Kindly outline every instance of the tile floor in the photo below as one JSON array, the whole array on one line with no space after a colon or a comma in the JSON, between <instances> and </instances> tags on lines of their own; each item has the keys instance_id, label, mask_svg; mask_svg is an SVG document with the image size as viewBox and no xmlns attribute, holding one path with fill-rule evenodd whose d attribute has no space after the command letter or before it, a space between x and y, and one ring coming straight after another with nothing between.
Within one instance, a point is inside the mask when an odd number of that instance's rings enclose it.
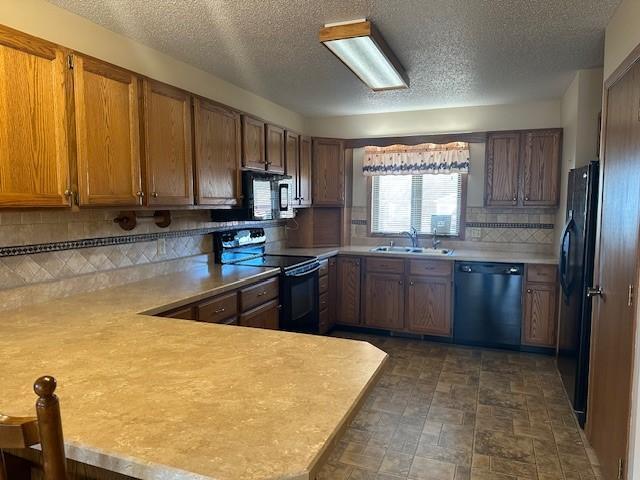
<instances>
[{"instance_id":1,"label":"tile floor","mask_svg":"<svg viewBox=\"0 0 640 480\"><path fill-rule=\"evenodd\" d=\"M336 336L367 340L391 355L385 371L358 414L333 451L320 473L319 480L397 480L401 479L420 480L578 480L599 479L597 463L575 420L552 357L514 352L465 347L407 339L342 332L335 332Z\"/></svg>"}]
</instances>

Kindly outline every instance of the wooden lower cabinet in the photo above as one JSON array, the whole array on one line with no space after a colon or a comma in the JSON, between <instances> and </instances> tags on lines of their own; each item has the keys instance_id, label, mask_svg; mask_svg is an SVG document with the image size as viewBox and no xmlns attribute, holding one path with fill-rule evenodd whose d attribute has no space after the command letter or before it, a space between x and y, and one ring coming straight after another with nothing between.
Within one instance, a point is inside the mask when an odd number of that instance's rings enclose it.
<instances>
[{"instance_id":1,"label":"wooden lower cabinet","mask_svg":"<svg viewBox=\"0 0 640 480\"><path fill-rule=\"evenodd\" d=\"M451 312L452 296L451 278L447 277L425 277L411 276L408 281L406 301L406 318L407 322L406 329L412 332L427 335L444 336L451 336L452 328L452 316Z\"/></svg>"},{"instance_id":2,"label":"wooden lower cabinet","mask_svg":"<svg viewBox=\"0 0 640 480\"><path fill-rule=\"evenodd\" d=\"M547 284L527 283L526 288L524 302L524 312L522 328L522 336L521 340L523 345L535 346L552 347L556 346L556 332L557 288L556 284Z\"/></svg>"},{"instance_id":3,"label":"wooden lower cabinet","mask_svg":"<svg viewBox=\"0 0 640 480\"><path fill-rule=\"evenodd\" d=\"M169 318L181 319L188 320L197 320L197 316L196 311L193 306L189 305L191 306L182 307L170 311L165 313L161 314L161 316Z\"/></svg>"},{"instance_id":4,"label":"wooden lower cabinet","mask_svg":"<svg viewBox=\"0 0 640 480\"><path fill-rule=\"evenodd\" d=\"M277 330L279 326L279 316L280 308L278 300L273 300L242 314L240 317L239 325L241 326L259 328L272 329Z\"/></svg>"},{"instance_id":5,"label":"wooden lower cabinet","mask_svg":"<svg viewBox=\"0 0 640 480\"><path fill-rule=\"evenodd\" d=\"M337 302L336 323L348 325L360 325L361 280L361 260L357 257L344 256L337 259Z\"/></svg>"},{"instance_id":6,"label":"wooden lower cabinet","mask_svg":"<svg viewBox=\"0 0 640 480\"><path fill-rule=\"evenodd\" d=\"M367 273L365 280L364 323L367 326L393 330L404 328L404 276L400 274L372 273Z\"/></svg>"}]
</instances>

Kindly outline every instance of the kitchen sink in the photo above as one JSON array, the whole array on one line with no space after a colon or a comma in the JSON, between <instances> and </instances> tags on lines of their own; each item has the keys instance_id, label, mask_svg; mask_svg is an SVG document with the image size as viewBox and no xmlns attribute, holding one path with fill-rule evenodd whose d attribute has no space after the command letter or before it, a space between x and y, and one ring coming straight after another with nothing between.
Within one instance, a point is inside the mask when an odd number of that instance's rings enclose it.
<instances>
[{"instance_id":1,"label":"kitchen sink","mask_svg":"<svg viewBox=\"0 0 640 480\"><path fill-rule=\"evenodd\" d=\"M417 247L382 246L378 246L369 250L372 252L378 253L401 254L413 254L418 255L441 256L448 256L452 254L454 250L448 249L440 249Z\"/></svg>"}]
</instances>

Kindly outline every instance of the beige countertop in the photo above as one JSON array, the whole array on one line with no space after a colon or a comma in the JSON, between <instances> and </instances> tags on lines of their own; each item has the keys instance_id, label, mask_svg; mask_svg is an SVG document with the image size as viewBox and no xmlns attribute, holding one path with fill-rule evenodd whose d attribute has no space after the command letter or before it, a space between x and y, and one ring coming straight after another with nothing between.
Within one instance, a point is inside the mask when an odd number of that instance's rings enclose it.
<instances>
[{"instance_id":1,"label":"beige countertop","mask_svg":"<svg viewBox=\"0 0 640 480\"><path fill-rule=\"evenodd\" d=\"M382 256L390 258L436 259L454 261L475 261L521 263L538 264L558 264L558 259L554 256L546 254L510 252L504 252L488 250L484 250L454 249L453 254L446 256L435 256L420 254L382 253L371 252L372 246L348 246L344 247L295 248L272 249L268 252L273 254L296 255L303 255L316 256L321 259L340 254L348 255Z\"/></svg>"},{"instance_id":2,"label":"beige countertop","mask_svg":"<svg viewBox=\"0 0 640 480\"><path fill-rule=\"evenodd\" d=\"M0 412L11 416L34 415L35 396L31 387L36 377L47 374L57 377L68 458L143 479L308 479L380 373L387 354L367 343L334 338L153 317L138 312L155 313L273 276L278 270L205 264L191 271L172 274L101 291L69 297L0 314Z\"/></svg>"}]
</instances>

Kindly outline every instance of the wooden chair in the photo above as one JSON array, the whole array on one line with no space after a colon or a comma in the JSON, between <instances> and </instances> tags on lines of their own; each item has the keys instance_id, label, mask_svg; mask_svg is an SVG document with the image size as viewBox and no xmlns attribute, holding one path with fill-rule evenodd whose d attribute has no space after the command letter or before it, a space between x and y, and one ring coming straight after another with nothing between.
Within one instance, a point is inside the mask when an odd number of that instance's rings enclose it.
<instances>
[{"instance_id":1,"label":"wooden chair","mask_svg":"<svg viewBox=\"0 0 640 480\"><path fill-rule=\"evenodd\" d=\"M45 480L67 480L66 471L66 462L60 412L59 401L54 392L56 388L56 380L50 376L44 376L37 379L34 385L34 390L38 398L36 402L36 418L30 417L8 417L0 414L0 480L8 480L4 456L1 449L22 449L40 443L42 452L42 468Z\"/></svg>"}]
</instances>

